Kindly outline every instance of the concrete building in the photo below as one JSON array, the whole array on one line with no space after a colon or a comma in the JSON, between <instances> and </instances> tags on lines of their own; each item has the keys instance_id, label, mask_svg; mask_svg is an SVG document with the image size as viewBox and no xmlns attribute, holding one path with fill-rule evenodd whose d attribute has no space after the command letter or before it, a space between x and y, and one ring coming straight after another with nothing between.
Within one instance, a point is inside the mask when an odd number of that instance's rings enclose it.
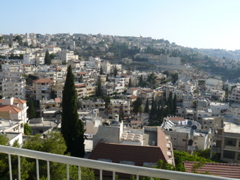
<instances>
[{"instance_id":1,"label":"concrete building","mask_svg":"<svg viewBox=\"0 0 240 180\"><path fill-rule=\"evenodd\" d=\"M74 55L74 51L64 50L62 50L60 56L63 63L68 63L69 60L78 60L78 55Z\"/></svg>"},{"instance_id":2,"label":"concrete building","mask_svg":"<svg viewBox=\"0 0 240 180\"><path fill-rule=\"evenodd\" d=\"M46 78L42 79L39 79L34 81L33 84L34 94L36 98L36 100L47 99L51 99L50 97L52 89L54 84L53 80Z\"/></svg>"},{"instance_id":3,"label":"concrete building","mask_svg":"<svg viewBox=\"0 0 240 180\"><path fill-rule=\"evenodd\" d=\"M0 117L5 119L14 120L18 120L24 122L22 123L26 123L28 120L27 115L27 111L28 107L26 103L26 101L19 99L11 97L12 98L4 98L0 100Z\"/></svg>"},{"instance_id":4,"label":"concrete building","mask_svg":"<svg viewBox=\"0 0 240 180\"><path fill-rule=\"evenodd\" d=\"M24 53L23 59L23 63L26 64L36 64L36 58L35 60L36 56L34 54L30 53L26 53L25 55Z\"/></svg>"},{"instance_id":5,"label":"concrete building","mask_svg":"<svg viewBox=\"0 0 240 180\"><path fill-rule=\"evenodd\" d=\"M189 152L199 150L204 150L210 147L211 143L211 136L212 132L209 130L203 130L201 129L201 125L195 121L190 121L185 119L181 117L166 117L166 119L165 117L162 125L161 125L164 130L165 134L170 136L172 141L173 147L174 150L185 151ZM193 126L195 126L194 130Z\"/></svg>"},{"instance_id":6,"label":"concrete building","mask_svg":"<svg viewBox=\"0 0 240 180\"><path fill-rule=\"evenodd\" d=\"M111 117L115 117L115 114L120 114L120 111L122 111L124 115L130 115L130 109L131 111L130 102L126 100L115 99L111 99L110 102L110 112L109 116Z\"/></svg>"}]
</instances>

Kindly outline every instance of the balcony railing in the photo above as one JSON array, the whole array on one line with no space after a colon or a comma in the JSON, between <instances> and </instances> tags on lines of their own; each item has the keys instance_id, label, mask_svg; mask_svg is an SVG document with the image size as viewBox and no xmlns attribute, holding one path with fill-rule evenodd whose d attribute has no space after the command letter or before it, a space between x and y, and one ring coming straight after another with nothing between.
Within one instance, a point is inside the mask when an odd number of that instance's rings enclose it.
<instances>
[{"instance_id":1,"label":"balcony railing","mask_svg":"<svg viewBox=\"0 0 240 180\"><path fill-rule=\"evenodd\" d=\"M42 152L25 149L18 148L0 145L0 153L4 153L8 155L9 161L9 179L11 180L13 179L12 172L11 155L15 155L18 156L18 180L21 180L21 157L24 157L36 159L36 179L39 180L40 176L39 171L39 160L43 160L47 162L47 179L49 180L51 179L50 174L50 162L56 162L66 164L67 171L66 172L66 176L68 180L70 179L69 168L70 165L74 165L78 166L78 179L81 180L81 167L87 167L93 169L99 170L99 179L102 180L104 179L103 175L103 171L108 171L112 172L112 179L115 180L116 176L116 173L122 173L131 175L135 175L137 180L139 180L140 176L149 177L154 178L152 177L160 178L176 180L184 180L188 179L197 180L223 180L221 179L229 180L233 180L233 178L229 178L213 176L203 174L189 173L176 171L172 171L160 169L142 167L122 164L105 162L73 157L61 155Z\"/></svg>"}]
</instances>

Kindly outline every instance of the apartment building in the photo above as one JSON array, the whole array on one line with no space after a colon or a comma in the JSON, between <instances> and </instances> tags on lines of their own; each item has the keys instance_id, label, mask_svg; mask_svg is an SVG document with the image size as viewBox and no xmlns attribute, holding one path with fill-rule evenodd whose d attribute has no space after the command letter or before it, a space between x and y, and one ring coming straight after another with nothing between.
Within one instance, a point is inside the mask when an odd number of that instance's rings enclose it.
<instances>
[{"instance_id":1,"label":"apartment building","mask_svg":"<svg viewBox=\"0 0 240 180\"><path fill-rule=\"evenodd\" d=\"M46 78L42 79L39 79L34 81L33 83L33 87L34 93L36 100L47 99L51 99L50 97L52 89L54 84L53 80Z\"/></svg>"},{"instance_id":2,"label":"apartment building","mask_svg":"<svg viewBox=\"0 0 240 180\"><path fill-rule=\"evenodd\" d=\"M3 82L0 82L2 91L1 92L2 97L11 97L13 96L19 99L26 99L26 95L25 90L26 83L25 79L21 78L17 79L5 78L1 81Z\"/></svg>"},{"instance_id":3,"label":"apartment building","mask_svg":"<svg viewBox=\"0 0 240 180\"><path fill-rule=\"evenodd\" d=\"M214 143L212 149L213 152L216 153L221 160L226 161L232 163L239 163L240 161L240 136L239 129L240 127L238 122L231 119L229 119L224 122L223 123L223 119L221 119L217 125L215 123L215 133L213 137Z\"/></svg>"},{"instance_id":4,"label":"apartment building","mask_svg":"<svg viewBox=\"0 0 240 180\"><path fill-rule=\"evenodd\" d=\"M238 103L240 103L240 86L236 86L238 87L233 88L231 92L229 92L228 96L228 100L231 101Z\"/></svg>"},{"instance_id":5,"label":"apartment building","mask_svg":"<svg viewBox=\"0 0 240 180\"><path fill-rule=\"evenodd\" d=\"M89 110L94 109L104 110L105 108L105 103L102 99L98 99L96 100L81 100L80 102L80 106L84 109L91 109Z\"/></svg>"},{"instance_id":6,"label":"apartment building","mask_svg":"<svg viewBox=\"0 0 240 180\"><path fill-rule=\"evenodd\" d=\"M5 98L5 97L2 99L0 99L0 117L6 119L12 120L16 120L23 121L23 123L26 123L28 120L27 115L27 111L28 107L26 103L26 101L12 97L10 98Z\"/></svg>"},{"instance_id":7,"label":"apartment building","mask_svg":"<svg viewBox=\"0 0 240 180\"><path fill-rule=\"evenodd\" d=\"M110 112L109 116L111 117L115 117L115 114L119 114L120 112L121 111L122 111L124 115L130 115L130 109L131 111L130 102L126 100L115 99L111 99L110 102Z\"/></svg>"},{"instance_id":8,"label":"apartment building","mask_svg":"<svg viewBox=\"0 0 240 180\"><path fill-rule=\"evenodd\" d=\"M11 97L13 96L20 99L26 99L25 94L26 96L25 90L26 82L23 76L22 77L23 72L22 70L22 66L18 65L12 65L4 64L6 65L2 65L2 72L0 72L0 95L3 97Z\"/></svg>"}]
</instances>

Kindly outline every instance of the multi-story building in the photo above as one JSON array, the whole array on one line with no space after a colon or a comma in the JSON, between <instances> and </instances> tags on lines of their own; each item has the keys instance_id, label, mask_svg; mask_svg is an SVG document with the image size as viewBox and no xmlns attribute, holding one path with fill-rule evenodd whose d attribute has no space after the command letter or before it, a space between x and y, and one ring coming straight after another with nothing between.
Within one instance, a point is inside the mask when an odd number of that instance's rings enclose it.
<instances>
[{"instance_id":1,"label":"multi-story building","mask_svg":"<svg viewBox=\"0 0 240 180\"><path fill-rule=\"evenodd\" d=\"M36 58L35 60L36 56L34 54L30 53L26 53L25 55L24 53L23 59L23 63L28 64L35 64L36 62Z\"/></svg>"},{"instance_id":2,"label":"multi-story building","mask_svg":"<svg viewBox=\"0 0 240 180\"><path fill-rule=\"evenodd\" d=\"M46 99L50 99L50 95L51 95L52 88L54 84L53 80L49 79L45 78L47 79L39 79L34 81L33 84L34 94L36 98L36 100Z\"/></svg>"},{"instance_id":3,"label":"multi-story building","mask_svg":"<svg viewBox=\"0 0 240 180\"><path fill-rule=\"evenodd\" d=\"M0 117L6 119L12 120L16 120L23 121L23 123L26 123L28 120L27 115L27 111L28 107L26 103L26 101L19 99L11 97L12 98L4 98L0 100Z\"/></svg>"},{"instance_id":4,"label":"multi-story building","mask_svg":"<svg viewBox=\"0 0 240 180\"><path fill-rule=\"evenodd\" d=\"M121 111L122 111L124 115L130 115L130 111L131 109L130 105L130 101L117 99L111 99L110 102L110 114L109 114L111 117L115 117L115 114L119 114L120 112Z\"/></svg>"},{"instance_id":5,"label":"multi-story building","mask_svg":"<svg viewBox=\"0 0 240 180\"><path fill-rule=\"evenodd\" d=\"M201 125L195 121L190 121L185 119L181 117L166 117L163 122L162 127L164 130L165 134L170 136L172 141L173 147L176 150L183 151L187 151L204 150L208 148L210 148L211 142L212 132L211 130L207 130L201 129ZM194 130L193 126L195 126Z\"/></svg>"},{"instance_id":6,"label":"multi-story building","mask_svg":"<svg viewBox=\"0 0 240 180\"><path fill-rule=\"evenodd\" d=\"M239 121L233 121L231 118L230 121L223 122L223 120L218 121L221 123L215 124L215 125L214 129L215 133L213 137L214 143L212 149L212 151L218 155L221 160L233 163L239 163L240 161L240 135L239 130L240 126L239 125Z\"/></svg>"},{"instance_id":7,"label":"multi-story building","mask_svg":"<svg viewBox=\"0 0 240 180\"><path fill-rule=\"evenodd\" d=\"M74 51L64 50L62 50L61 53L61 59L63 63L68 63L69 60L78 60L78 55L74 55Z\"/></svg>"},{"instance_id":8,"label":"multi-story building","mask_svg":"<svg viewBox=\"0 0 240 180\"><path fill-rule=\"evenodd\" d=\"M13 96L19 99L26 99L25 94L25 87L26 83L25 79L21 78L18 79L20 80L13 80L10 78L11 79L4 78L6 79L3 79L1 83L2 85L2 89L1 93L2 97L11 97Z\"/></svg>"},{"instance_id":9,"label":"multi-story building","mask_svg":"<svg viewBox=\"0 0 240 180\"><path fill-rule=\"evenodd\" d=\"M86 89L86 96L88 96L88 97L96 95L96 86L87 86Z\"/></svg>"},{"instance_id":10,"label":"multi-story building","mask_svg":"<svg viewBox=\"0 0 240 180\"><path fill-rule=\"evenodd\" d=\"M80 102L80 106L84 109L91 109L89 110L94 109L104 110L105 106L105 102L103 100L99 99L98 99L94 101L90 100L81 100Z\"/></svg>"},{"instance_id":11,"label":"multi-story building","mask_svg":"<svg viewBox=\"0 0 240 180\"><path fill-rule=\"evenodd\" d=\"M18 65L9 65L5 64L7 65L2 65L2 72L0 72L0 95L3 97L11 97L13 96L20 99L26 99L25 95L25 88L26 82L22 75L23 74L22 67Z\"/></svg>"},{"instance_id":12,"label":"multi-story building","mask_svg":"<svg viewBox=\"0 0 240 180\"><path fill-rule=\"evenodd\" d=\"M228 100L231 101L235 102L240 103L240 86L238 86L234 88L233 87L232 92L231 91L228 95Z\"/></svg>"},{"instance_id":13,"label":"multi-story building","mask_svg":"<svg viewBox=\"0 0 240 180\"><path fill-rule=\"evenodd\" d=\"M80 84L75 84L76 94L77 92L78 99L80 99L87 96L87 89L85 84L83 83L78 83Z\"/></svg>"}]
</instances>

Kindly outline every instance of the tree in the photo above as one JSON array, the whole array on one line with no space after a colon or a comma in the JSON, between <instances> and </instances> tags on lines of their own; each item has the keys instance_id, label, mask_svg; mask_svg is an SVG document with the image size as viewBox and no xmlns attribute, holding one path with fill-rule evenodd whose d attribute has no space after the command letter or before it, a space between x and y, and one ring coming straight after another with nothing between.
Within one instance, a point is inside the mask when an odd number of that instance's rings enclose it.
<instances>
[{"instance_id":1,"label":"tree","mask_svg":"<svg viewBox=\"0 0 240 180\"><path fill-rule=\"evenodd\" d=\"M119 120L120 122L124 120L124 113L123 108L123 104L121 104L121 106L119 108Z\"/></svg>"},{"instance_id":2,"label":"tree","mask_svg":"<svg viewBox=\"0 0 240 180\"><path fill-rule=\"evenodd\" d=\"M51 58L48 50L46 50L44 61L46 65L50 65L51 63Z\"/></svg>"},{"instance_id":3,"label":"tree","mask_svg":"<svg viewBox=\"0 0 240 180\"><path fill-rule=\"evenodd\" d=\"M0 154L0 175L1 179L6 180L10 179L9 178L9 173L8 160L8 156L5 154ZM32 164L27 161L26 158L22 157L21 158L21 179L27 179L29 176L29 172L32 167L33 167ZM13 155L11 155L12 172L13 178L14 179L18 179L18 157ZM6 135L0 135L0 144L2 145L9 146L9 140ZM16 140L13 144L13 147L19 147L19 145L17 141Z\"/></svg>"},{"instance_id":4,"label":"tree","mask_svg":"<svg viewBox=\"0 0 240 180\"><path fill-rule=\"evenodd\" d=\"M140 120L142 120L141 115L142 117L143 109L142 105L138 107L138 111L140 115Z\"/></svg>"},{"instance_id":5,"label":"tree","mask_svg":"<svg viewBox=\"0 0 240 180\"><path fill-rule=\"evenodd\" d=\"M51 99L55 99L57 96L56 91L52 89L50 93L50 95Z\"/></svg>"},{"instance_id":6,"label":"tree","mask_svg":"<svg viewBox=\"0 0 240 180\"><path fill-rule=\"evenodd\" d=\"M142 107L142 101L140 97L139 96L136 100L136 101L133 102L133 113L137 114L138 113L140 109L139 109L141 105Z\"/></svg>"},{"instance_id":7,"label":"tree","mask_svg":"<svg viewBox=\"0 0 240 180\"><path fill-rule=\"evenodd\" d=\"M132 87L132 81L130 77L128 86L129 88Z\"/></svg>"},{"instance_id":8,"label":"tree","mask_svg":"<svg viewBox=\"0 0 240 180\"><path fill-rule=\"evenodd\" d=\"M78 80L79 83L83 83L83 76L81 74Z\"/></svg>"},{"instance_id":9,"label":"tree","mask_svg":"<svg viewBox=\"0 0 240 180\"><path fill-rule=\"evenodd\" d=\"M31 127L27 124L29 123L25 123L24 126L24 134L26 135L30 135L31 133Z\"/></svg>"},{"instance_id":10,"label":"tree","mask_svg":"<svg viewBox=\"0 0 240 180\"><path fill-rule=\"evenodd\" d=\"M101 96L103 95L101 82L101 78L99 76L97 83L96 96L100 97Z\"/></svg>"},{"instance_id":11,"label":"tree","mask_svg":"<svg viewBox=\"0 0 240 180\"><path fill-rule=\"evenodd\" d=\"M40 78L34 75L30 74L28 76L24 75L26 79L26 84L32 86L33 85L33 81L38 79Z\"/></svg>"},{"instance_id":12,"label":"tree","mask_svg":"<svg viewBox=\"0 0 240 180\"><path fill-rule=\"evenodd\" d=\"M51 60L55 58L56 56L56 54L52 53L50 55Z\"/></svg>"},{"instance_id":13,"label":"tree","mask_svg":"<svg viewBox=\"0 0 240 180\"><path fill-rule=\"evenodd\" d=\"M100 75L101 75L105 74L103 73L103 69L101 65L100 70Z\"/></svg>"},{"instance_id":14,"label":"tree","mask_svg":"<svg viewBox=\"0 0 240 180\"><path fill-rule=\"evenodd\" d=\"M118 72L118 70L116 66L114 66L113 72L113 76L116 77Z\"/></svg>"},{"instance_id":15,"label":"tree","mask_svg":"<svg viewBox=\"0 0 240 180\"><path fill-rule=\"evenodd\" d=\"M177 110L177 103L176 94L175 94L173 99L172 106L172 113L171 111L172 115L175 115Z\"/></svg>"},{"instance_id":16,"label":"tree","mask_svg":"<svg viewBox=\"0 0 240 180\"><path fill-rule=\"evenodd\" d=\"M149 111L149 100L147 98L144 110L144 113L148 113Z\"/></svg>"},{"instance_id":17,"label":"tree","mask_svg":"<svg viewBox=\"0 0 240 180\"><path fill-rule=\"evenodd\" d=\"M29 119L35 118L36 116L36 111L34 106L34 102L33 99L30 99L27 103L27 104L29 108L27 110L27 115Z\"/></svg>"},{"instance_id":18,"label":"tree","mask_svg":"<svg viewBox=\"0 0 240 180\"><path fill-rule=\"evenodd\" d=\"M83 123L79 118L77 110L77 96L75 88L74 77L71 66L69 66L68 69L65 83L63 92L62 107L62 126L61 130L67 146L67 152L68 152L73 156L79 157L83 157L85 153L84 146L84 128Z\"/></svg>"},{"instance_id":19,"label":"tree","mask_svg":"<svg viewBox=\"0 0 240 180\"><path fill-rule=\"evenodd\" d=\"M175 84L178 79L178 74L176 73L172 75L172 83Z\"/></svg>"},{"instance_id":20,"label":"tree","mask_svg":"<svg viewBox=\"0 0 240 180\"><path fill-rule=\"evenodd\" d=\"M168 97L167 104L169 111L170 115L172 113L173 107L173 103L172 94L173 96L172 92L170 92Z\"/></svg>"},{"instance_id":21,"label":"tree","mask_svg":"<svg viewBox=\"0 0 240 180\"><path fill-rule=\"evenodd\" d=\"M63 155L67 149L65 141L63 137L60 132L56 131L54 131L49 134L48 133L44 139L42 139L40 135L36 135L28 139L24 142L23 148L34 150L51 153ZM54 162L50 162L50 169L51 179L56 180L61 179L65 179L66 177L66 165L64 164ZM41 177L41 179L46 179L47 175L47 166L46 161L39 161L39 169ZM71 179L78 179L77 176L77 168L74 166L70 166L70 169ZM83 168L82 178L86 175L91 177L89 179L93 180L93 171L92 171L87 168ZM36 175L36 169L31 167L31 171L29 173L30 178L28 179L35 179ZM34 159L28 159L28 161L33 163L35 168L36 167Z\"/></svg>"}]
</instances>

